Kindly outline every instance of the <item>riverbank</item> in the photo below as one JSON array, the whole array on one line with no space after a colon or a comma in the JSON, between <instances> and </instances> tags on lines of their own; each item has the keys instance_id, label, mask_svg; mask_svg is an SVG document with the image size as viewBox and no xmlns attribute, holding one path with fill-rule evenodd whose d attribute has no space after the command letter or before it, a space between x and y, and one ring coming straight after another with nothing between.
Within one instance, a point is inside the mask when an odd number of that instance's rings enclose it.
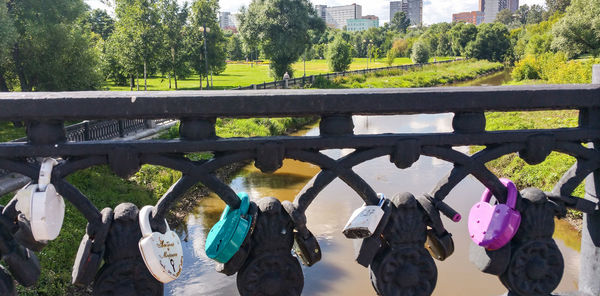
<instances>
[{"instance_id":1,"label":"riverbank","mask_svg":"<svg viewBox=\"0 0 600 296\"><path fill-rule=\"evenodd\" d=\"M386 70L373 73L338 77L331 80L321 79L317 79L313 85L308 87L312 88L397 88L428 87L475 79L482 76L497 72L504 69L504 65L500 63L489 62L484 60L466 60L445 64L429 65L419 68L404 70Z\"/></svg>"}]
</instances>

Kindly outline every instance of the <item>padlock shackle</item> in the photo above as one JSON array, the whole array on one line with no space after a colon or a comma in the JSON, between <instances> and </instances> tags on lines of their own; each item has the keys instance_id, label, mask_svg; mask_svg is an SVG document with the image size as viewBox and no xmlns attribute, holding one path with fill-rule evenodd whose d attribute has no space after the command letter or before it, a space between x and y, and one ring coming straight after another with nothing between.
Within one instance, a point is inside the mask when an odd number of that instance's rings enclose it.
<instances>
[{"instance_id":1,"label":"padlock shackle","mask_svg":"<svg viewBox=\"0 0 600 296\"><path fill-rule=\"evenodd\" d=\"M153 232L151 228L150 221L150 217L155 206L147 205L140 210L139 215L139 223L141 232L143 237L150 236ZM169 226L165 218L164 222L165 222L166 227L166 231L170 231L170 230Z\"/></svg>"},{"instance_id":2,"label":"padlock shackle","mask_svg":"<svg viewBox=\"0 0 600 296\"><path fill-rule=\"evenodd\" d=\"M40 167L40 171L38 179L38 190L41 191L45 191L47 186L49 185L51 180L53 167L59 163L54 159L49 157L48 158L44 158L42 162Z\"/></svg>"},{"instance_id":3,"label":"padlock shackle","mask_svg":"<svg viewBox=\"0 0 600 296\"><path fill-rule=\"evenodd\" d=\"M516 205L517 198L517 194L518 194L516 186L510 179L504 178L500 178L499 180L506 186L507 190L507 200L506 205L510 207L511 209L515 209ZM491 199L492 193L490 189L486 188L482 194L481 201L482 202L484 202L489 203Z\"/></svg>"}]
</instances>

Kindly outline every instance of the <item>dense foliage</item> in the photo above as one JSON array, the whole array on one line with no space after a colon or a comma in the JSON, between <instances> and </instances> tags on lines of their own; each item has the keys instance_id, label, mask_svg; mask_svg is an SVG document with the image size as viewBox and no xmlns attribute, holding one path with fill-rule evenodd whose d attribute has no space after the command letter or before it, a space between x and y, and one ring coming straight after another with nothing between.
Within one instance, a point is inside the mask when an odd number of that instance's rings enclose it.
<instances>
[{"instance_id":1,"label":"dense foliage","mask_svg":"<svg viewBox=\"0 0 600 296\"><path fill-rule=\"evenodd\" d=\"M350 44L346 41L339 35L330 45L328 51L328 61L329 69L334 72L339 72L348 70L352 61L352 52Z\"/></svg>"},{"instance_id":2,"label":"dense foliage","mask_svg":"<svg viewBox=\"0 0 600 296\"><path fill-rule=\"evenodd\" d=\"M421 64L423 63L427 63L429 59L429 51L427 45L422 41L417 41L413 46L411 58L414 64L415 63Z\"/></svg>"},{"instance_id":3,"label":"dense foliage","mask_svg":"<svg viewBox=\"0 0 600 296\"><path fill-rule=\"evenodd\" d=\"M86 6L82 0L58 0L54 1L32 0L17 1L13 0L5 0L1 2L0 15L0 74L0 90L15 90L19 89L23 91L42 90L70 90L93 89L99 87L101 78L98 67L98 52L94 46L94 38L91 31L84 21L86 17Z\"/></svg>"},{"instance_id":4,"label":"dense foliage","mask_svg":"<svg viewBox=\"0 0 600 296\"><path fill-rule=\"evenodd\" d=\"M253 42L257 41L265 56L271 61L270 66L273 77L278 78L282 77L286 72L293 76L293 71L291 64L298 60L308 48L311 42L311 31L321 32L326 28L323 20L317 16L309 0L254 0L240 16L240 30L244 35L247 41Z\"/></svg>"}]
</instances>

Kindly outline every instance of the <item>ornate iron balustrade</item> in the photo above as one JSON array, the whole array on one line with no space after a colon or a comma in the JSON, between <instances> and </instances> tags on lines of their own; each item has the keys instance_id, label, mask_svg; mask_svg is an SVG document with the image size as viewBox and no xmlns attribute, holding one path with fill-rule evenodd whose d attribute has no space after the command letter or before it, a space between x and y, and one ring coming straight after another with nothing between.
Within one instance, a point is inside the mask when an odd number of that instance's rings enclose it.
<instances>
[{"instance_id":1,"label":"ornate iron balustrade","mask_svg":"<svg viewBox=\"0 0 600 296\"><path fill-rule=\"evenodd\" d=\"M552 238L555 216L563 216L570 207L585 212L581 254L580 291L586 295L600 295L600 217L596 192L600 153L595 147L600 144L600 85L567 85L454 88L331 90L164 92L89 92L0 94L0 120L23 121L27 122L27 142L0 143L0 168L37 178L41 165L27 160L36 157L60 157L63 161L52 171L52 182L59 193L76 207L88 220L87 235L94 240L88 253L92 261L105 260L98 274L92 269L94 295L161 295L163 287L146 269L137 247L141 235L137 220L138 209L129 202L101 212L77 189L64 180L67 175L92 166L106 164L118 175L125 178L136 172L142 164L158 165L181 171L182 176L155 205L151 220L153 229L164 232L163 220L170 207L192 186L201 183L216 193L232 208L240 207L240 200L232 189L215 176L215 169L237 162L251 159L262 172L274 172L282 166L283 159L288 158L315 164L323 169L292 203L266 198L251 203L255 224L241 248L231 261L217 266L218 270L229 275L237 273L238 289L242 295L300 295L304 279L298 261L290 252L294 243L305 249L319 251L314 238L306 226L305 211L322 189L339 177L369 205L379 202L375 190L351 169L356 165L385 155L400 169L408 168L423 155L454 163L454 167L425 198L401 193L391 199L389 222L370 241L373 245L366 247L362 263L369 266L373 283L380 295L430 295L436 285L437 269L424 245L428 238L442 241L438 251L449 255L448 233L429 234L427 225L439 230L438 210L452 217L452 212L442 201L454 187L469 175L473 175L501 201L506 199L507 189L484 164L514 151L529 164L541 163L552 150L574 156L578 161L563 177L551 193L532 188L523 189L517 207L523 217L521 226L510 244L496 251L473 248L472 260L484 271L496 275L513 295L549 295L559 282L563 271L562 256ZM152 119L172 118L181 120L179 140L66 142L63 121L68 120ZM282 117L320 116L320 136L290 136L243 138L218 138L215 134L215 118ZM352 115L434 114L454 112L453 132L363 135L353 134ZM573 109L580 111L579 127L572 128L485 132L485 111L524 111ZM10 266L11 262L29 262L35 256L16 242L15 235L21 230L13 200L3 208L1 230L4 240L0 245L1 255L15 259L8 263L14 278L21 267ZM352 154L333 160L321 150L355 148ZM589 175L586 200L571 196L574 189ZM185 153L211 151L215 158L203 161L190 161ZM472 155L455 151L452 146L483 145L484 149ZM314 253L305 258L311 264L321 256ZM36 278L16 278L23 284L31 284ZM581 143L593 143L588 149Z\"/></svg>"}]
</instances>

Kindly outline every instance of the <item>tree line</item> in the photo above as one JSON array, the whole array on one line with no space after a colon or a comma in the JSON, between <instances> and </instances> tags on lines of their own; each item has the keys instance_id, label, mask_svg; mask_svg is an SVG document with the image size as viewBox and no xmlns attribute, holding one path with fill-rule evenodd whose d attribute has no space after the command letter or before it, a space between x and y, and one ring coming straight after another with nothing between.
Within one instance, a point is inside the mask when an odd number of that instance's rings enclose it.
<instances>
[{"instance_id":1,"label":"tree line","mask_svg":"<svg viewBox=\"0 0 600 296\"><path fill-rule=\"evenodd\" d=\"M80 0L4 0L0 7L0 91L42 91L99 89L107 79L119 85L129 85L131 89L146 89L148 76L163 75L176 90L178 80L198 75L199 87L210 86L211 76L225 71L227 60L268 60L273 78L281 78L286 72L293 77L292 64L299 60L328 59L333 70L346 69L353 58L385 58L391 64L395 57L412 57L414 62L424 62L433 56L459 56L496 61L514 62L522 58L526 52L563 51L571 58L583 54L598 55L600 46L600 18L596 8L600 7L599 0L555 0L546 0L546 7L522 5L516 12L501 11L495 23L476 26L462 23L440 23L427 26L412 26L404 12L397 13L388 24L359 32L351 32L329 28L317 15L309 0L255 0L239 11L239 33L221 30L218 20L219 0L196 0L182 5L176 0L102 0L114 10L113 16L101 10L92 10Z\"/></svg>"}]
</instances>

